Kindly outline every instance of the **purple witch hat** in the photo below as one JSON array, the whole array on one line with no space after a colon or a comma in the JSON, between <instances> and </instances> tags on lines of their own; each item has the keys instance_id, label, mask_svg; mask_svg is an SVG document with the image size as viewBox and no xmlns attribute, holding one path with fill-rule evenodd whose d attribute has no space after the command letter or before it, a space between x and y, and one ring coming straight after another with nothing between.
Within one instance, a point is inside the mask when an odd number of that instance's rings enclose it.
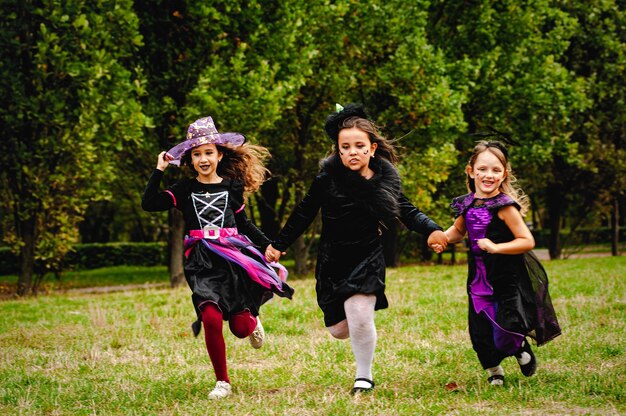
<instances>
[{"instance_id":1,"label":"purple witch hat","mask_svg":"<svg viewBox=\"0 0 626 416\"><path fill-rule=\"evenodd\" d=\"M185 153L191 149L205 144L228 145L237 146L242 145L246 140L245 136L240 133L231 132L223 133L218 132L211 116L207 116L196 121L189 125L186 140L178 144L167 151L167 155L170 159L169 162L174 165L179 166L182 158Z\"/></svg>"}]
</instances>

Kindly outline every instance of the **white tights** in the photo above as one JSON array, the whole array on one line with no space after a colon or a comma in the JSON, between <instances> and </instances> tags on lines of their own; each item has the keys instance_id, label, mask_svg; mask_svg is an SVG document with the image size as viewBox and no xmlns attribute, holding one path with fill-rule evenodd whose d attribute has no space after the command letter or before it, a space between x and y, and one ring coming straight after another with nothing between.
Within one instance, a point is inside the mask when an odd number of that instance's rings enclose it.
<instances>
[{"instance_id":1,"label":"white tights","mask_svg":"<svg viewBox=\"0 0 626 416\"><path fill-rule=\"evenodd\" d=\"M356 362L356 378L366 378L372 381L372 365L377 338L377 334L374 319L374 312L376 300L376 296L369 294L356 294L345 301L344 306L346 315L346 319L328 328L331 335L336 338L341 339L350 338L352 349Z\"/></svg>"}]
</instances>

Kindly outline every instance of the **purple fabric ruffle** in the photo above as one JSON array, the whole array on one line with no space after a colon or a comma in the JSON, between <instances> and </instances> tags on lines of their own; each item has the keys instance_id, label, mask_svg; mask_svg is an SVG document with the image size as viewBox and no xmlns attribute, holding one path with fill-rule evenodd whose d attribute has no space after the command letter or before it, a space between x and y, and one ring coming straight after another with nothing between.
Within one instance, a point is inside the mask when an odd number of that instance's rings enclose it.
<instances>
[{"instance_id":1,"label":"purple fabric ruffle","mask_svg":"<svg viewBox=\"0 0 626 416\"><path fill-rule=\"evenodd\" d=\"M238 265L243 268L251 279L265 288L273 291L281 293L285 292L283 284L287 279L288 273L285 267L279 263L275 262L269 263L265 260L265 256L260 252L246 236L239 234L228 236L221 236L215 239L205 239L193 237L187 237L185 240L185 254L187 255L193 246L198 243L202 244L211 251L220 256ZM244 249L251 254L245 254L240 250Z\"/></svg>"}]
</instances>

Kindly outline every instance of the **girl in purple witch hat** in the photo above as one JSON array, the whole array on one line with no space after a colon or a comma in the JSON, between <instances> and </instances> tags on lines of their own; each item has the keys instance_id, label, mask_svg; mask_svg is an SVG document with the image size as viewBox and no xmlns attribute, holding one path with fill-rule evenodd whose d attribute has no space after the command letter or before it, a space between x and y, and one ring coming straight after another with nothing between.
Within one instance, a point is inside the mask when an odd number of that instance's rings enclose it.
<instances>
[{"instance_id":1,"label":"girl in purple witch hat","mask_svg":"<svg viewBox=\"0 0 626 416\"><path fill-rule=\"evenodd\" d=\"M248 336L253 348L260 348L264 339L264 330L258 317L260 306L274 295L291 298L294 290L286 284L286 270L278 263L267 263L263 254L270 241L245 215L245 192L252 192L258 189L264 180L267 172L263 164L264 158L269 155L264 147L247 144L244 136L238 133L219 133L210 116L196 121L189 126L186 140L166 152L159 154L156 168L150 177L142 199L142 208L147 211L161 211L176 208L183 212L185 223L185 276L192 292L192 299L198 319L192 326L195 336L204 326L206 347L218 382L208 397L214 399L225 397L232 393L226 362L226 349L222 329L223 321L228 321L231 332L240 339ZM164 191L159 190L164 171L171 164L191 167L195 177L181 180Z\"/></svg>"},{"instance_id":2,"label":"girl in purple witch hat","mask_svg":"<svg viewBox=\"0 0 626 416\"><path fill-rule=\"evenodd\" d=\"M469 328L471 342L481 364L488 373L488 380L491 385L504 385L504 372L500 364L503 359L509 356L516 357L523 375L530 377L536 372L537 362L527 338L533 338L539 346L559 335L561 331L549 296L547 275L538 260L531 251L534 246L534 239L522 216L528 207L527 198L518 187L514 186L515 179L508 161L508 153L504 145L496 141L481 141L474 148L466 169L468 194L454 198L451 205L456 218L455 222L446 232L449 242L454 243L461 241L467 233L469 240L468 264Z\"/></svg>"},{"instance_id":3,"label":"girl in purple witch hat","mask_svg":"<svg viewBox=\"0 0 626 416\"><path fill-rule=\"evenodd\" d=\"M325 324L332 336L339 339L350 339L356 366L356 375L351 393L362 393L374 390L372 366L377 337L374 319L375 310L386 308L388 303L385 293L385 265L381 235L386 226L399 219L411 230L428 236L428 244L447 244L446 236L437 224L411 204L401 191L400 177L393 163L398 160L392 143L382 135L360 105L351 104L328 116L325 126L326 132L334 144L332 155L322 161L320 173L314 180L306 196L294 210L276 240L266 251L267 260L275 260L306 230L321 209L322 225L316 265L316 288L318 304L323 311Z\"/></svg>"}]
</instances>

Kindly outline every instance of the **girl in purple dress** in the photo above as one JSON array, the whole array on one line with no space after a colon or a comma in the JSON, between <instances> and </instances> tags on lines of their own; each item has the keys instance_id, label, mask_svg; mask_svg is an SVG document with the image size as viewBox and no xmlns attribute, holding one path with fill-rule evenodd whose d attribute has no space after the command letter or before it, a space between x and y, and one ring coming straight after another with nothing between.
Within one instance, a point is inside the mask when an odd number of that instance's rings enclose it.
<instances>
[{"instance_id":1,"label":"girl in purple dress","mask_svg":"<svg viewBox=\"0 0 626 416\"><path fill-rule=\"evenodd\" d=\"M455 223L445 232L450 243L460 242L467 234L469 241L468 261L469 329L471 342L481 364L488 373L488 380L491 385L504 385L504 372L500 364L505 357L515 356L524 375L530 377L536 372L537 362L527 338L533 338L537 345L541 345L558 336L561 332L548 291L548 280L544 269L531 251L535 243L533 236L522 217L528 207L527 199L520 189L514 186L514 180L508 160L508 152L502 143L482 141L474 148L466 169L469 194L454 198L451 205L456 218Z\"/></svg>"}]
</instances>

